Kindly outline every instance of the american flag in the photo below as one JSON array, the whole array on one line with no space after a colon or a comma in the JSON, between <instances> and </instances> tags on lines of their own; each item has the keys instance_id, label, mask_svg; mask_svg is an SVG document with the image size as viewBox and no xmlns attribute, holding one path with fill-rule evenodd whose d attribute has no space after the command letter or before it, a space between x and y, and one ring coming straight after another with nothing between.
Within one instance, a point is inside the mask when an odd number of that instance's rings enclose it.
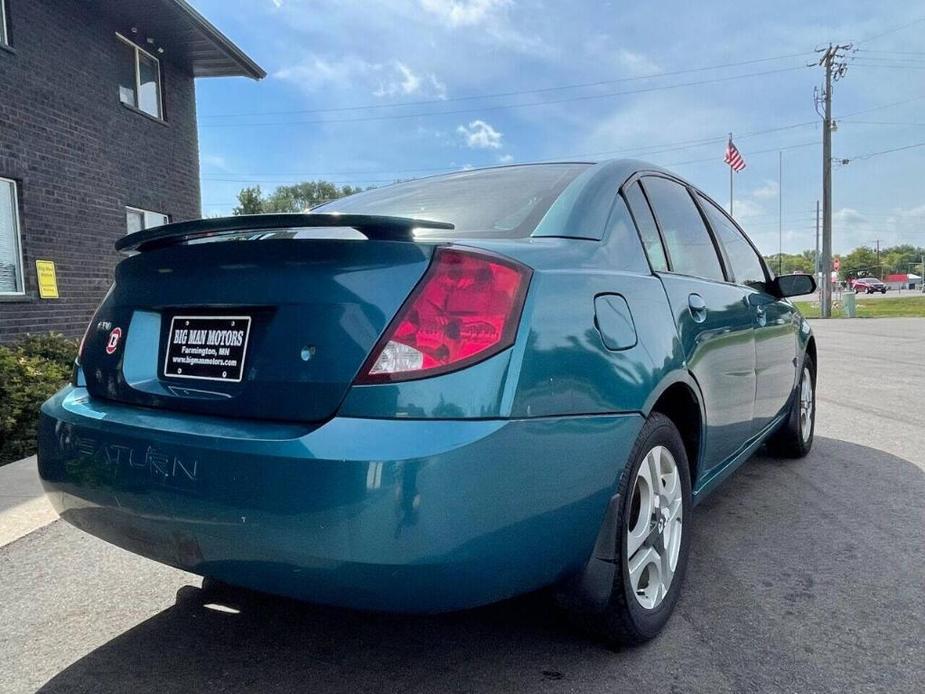
<instances>
[{"instance_id":1,"label":"american flag","mask_svg":"<svg viewBox=\"0 0 925 694\"><path fill-rule=\"evenodd\" d=\"M725 153L724 162L728 164L736 173L747 167L744 159L734 144L730 136Z\"/></svg>"}]
</instances>

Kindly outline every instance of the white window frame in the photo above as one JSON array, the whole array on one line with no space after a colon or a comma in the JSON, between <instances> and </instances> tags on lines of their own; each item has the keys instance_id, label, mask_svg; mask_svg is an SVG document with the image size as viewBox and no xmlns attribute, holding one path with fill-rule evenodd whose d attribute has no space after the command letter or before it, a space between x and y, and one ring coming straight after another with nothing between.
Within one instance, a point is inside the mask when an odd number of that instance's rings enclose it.
<instances>
[{"instance_id":1,"label":"white window frame","mask_svg":"<svg viewBox=\"0 0 925 694\"><path fill-rule=\"evenodd\" d=\"M18 185L15 180L0 177L0 182L11 184L12 188L12 214L15 250L18 255L18 283L21 290L12 292L6 291L0 291L0 296L9 297L18 297L25 296L24 260L22 243L21 222L19 215L19 194Z\"/></svg>"},{"instance_id":2,"label":"white window frame","mask_svg":"<svg viewBox=\"0 0 925 694\"><path fill-rule=\"evenodd\" d=\"M135 50L134 57L134 67L135 79L134 102L131 106L135 109L149 116L158 120L164 121L163 86L160 60L154 55L142 48L136 43L116 31L116 38ZM141 108L140 103L140 91L141 87L140 72L140 63L139 54L143 54L155 62L157 70L157 95L158 109L159 113L155 115ZM120 96L120 103L125 103Z\"/></svg>"},{"instance_id":3,"label":"white window frame","mask_svg":"<svg viewBox=\"0 0 925 694\"><path fill-rule=\"evenodd\" d=\"M7 19L6 0L0 0L0 45L9 46L9 33Z\"/></svg>"},{"instance_id":4,"label":"white window frame","mask_svg":"<svg viewBox=\"0 0 925 694\"><path fill-rule=\"evenodd\" d=\"M142 215L143 223L141 231L156 226L160 226L159 224L155 225L147 225L147 219L148 215L156 215L165 218L166 220L164 224L170 223L170 215L163 213L133 206L126 206L126 234L130 233L128 230L128 220L127 216L129 212L137 213Z\"/></svg>"}]
</instances>

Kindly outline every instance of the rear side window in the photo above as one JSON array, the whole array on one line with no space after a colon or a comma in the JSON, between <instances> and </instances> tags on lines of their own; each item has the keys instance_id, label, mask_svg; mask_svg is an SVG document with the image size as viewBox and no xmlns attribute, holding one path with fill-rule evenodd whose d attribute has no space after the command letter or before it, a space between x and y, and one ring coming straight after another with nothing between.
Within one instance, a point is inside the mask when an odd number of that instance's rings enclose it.
<instances>
[{"instance_id":1,"label":"rear side window","mask_svg":"<svg viewBox=\"0 0 925 694\"><path fill-rule=\"evenodd\" d=\"M693 199L685 187L669 179L658 177L648 177L642 182L653 209L666 244L672 272L721 281L725 279L715 246Z\"/></svg>"},{"instance_id":2,"label":"rear side window","mask_svg":"<svg viewBox=\"0 0 925 694\"><path fill-rule=\"evenodd\" d=\"M766 278L763 265L756 252L740 230L733 223L729 218L710 201L698 196L707 217L719 241L725 250L736 283L750 286L756 289L764 289L766 285Z\"/></svg>"},{"instance_id":3,"label":"rear side window","mask_svg":"<svg viewBox=\"0 0 925 694\"><path fill-rule=\"evenodd\" d=\"M333 212L410 217L454 223L453 231L416 230L415 237L451 238L458 236L490 238L513 238L529 236L566 186L587 168L588 164L539 164L461 172L390 185L336 200L313 209L317 212Z\"/></svg>"},{"instance_id":4,"label":"rear side window","mask_svg":"<svg viewBox=\"0 0 925 694\"><path fill-rule=\"evenodd\" d=\"M668 271L668 265L657 227L648 203L637 181L627 188L624 193L639 232L653 271Z\"/></svg>"}]
</instances>

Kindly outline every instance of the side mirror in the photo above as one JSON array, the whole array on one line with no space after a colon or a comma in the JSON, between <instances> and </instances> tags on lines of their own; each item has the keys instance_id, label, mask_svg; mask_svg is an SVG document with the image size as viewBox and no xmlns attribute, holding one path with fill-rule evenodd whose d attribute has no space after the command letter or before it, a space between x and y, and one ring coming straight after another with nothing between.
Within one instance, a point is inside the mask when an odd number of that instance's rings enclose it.
<instances>
[{"instance_id":1,"label":"side mirror","mask_svg":"<svg viewBox=\"0 0 925 694\"><path fill-rule=\"evenodd\" d=\"M810 294L816 291L817 283L812 275L804 274L793 274L776 277L772 282L772 293L781 298L793 297Z\"/></svg>"}]
</instances>

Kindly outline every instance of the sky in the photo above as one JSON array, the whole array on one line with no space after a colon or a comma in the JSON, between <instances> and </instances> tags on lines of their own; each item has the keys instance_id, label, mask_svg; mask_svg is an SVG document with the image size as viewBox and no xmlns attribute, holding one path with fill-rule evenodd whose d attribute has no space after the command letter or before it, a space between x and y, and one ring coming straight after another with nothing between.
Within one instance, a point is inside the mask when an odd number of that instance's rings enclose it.
<instances>
[{"instance_id":1,"label":"sky","mask_svg":"<svg viewBox=\"0 0 925 694\"><path fill-rule=\"evenodd\" d=\"M824 79L815 51L831 42L853 44L846 73L833 89L833 113L838 125L833 142L833 249L840 254L860 245L911 243L925 247L925 145L925 119L925 2L770 2L557 2L527 0L194 0L193 4L269 73L260 83L242 78L202 79L197 85L204 215L230 214L240 187L259 184L266 192L282 184L322 178L345 184L371 186L458 169L545 160L641 159L669 168L727 206L729 201L729 169L722 160L730 131L748 166L734 177L734 214L764 254L815 248L815 203L821 196L821 124L814 105L814 90ZM783 235L779 235L779 207L783 212Z\"/></svg>"}]
</instances>

